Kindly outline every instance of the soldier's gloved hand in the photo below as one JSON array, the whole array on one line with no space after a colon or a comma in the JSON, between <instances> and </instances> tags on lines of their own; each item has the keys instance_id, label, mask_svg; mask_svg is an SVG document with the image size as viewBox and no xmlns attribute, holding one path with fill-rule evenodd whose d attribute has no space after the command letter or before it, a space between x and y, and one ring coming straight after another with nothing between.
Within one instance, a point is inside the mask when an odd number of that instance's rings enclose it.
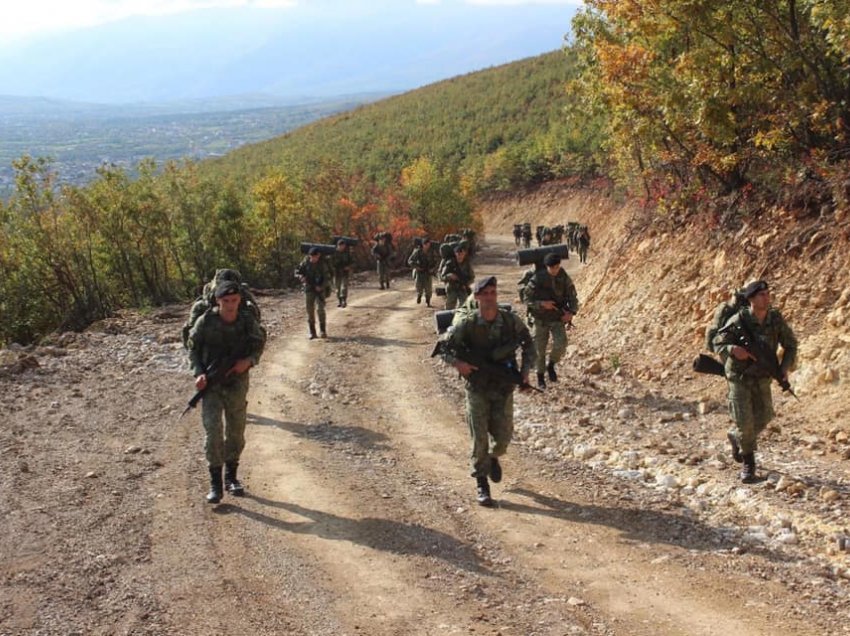
<instances>
[{"instance_id":1,"label":"soldier's gloved hand","mask_svg":"<svg viewBox=\"0 0 850 636\"><path fill-rule=\"evenodd\" d=\"M731 350L731 354L735 359L740 360L748 360L746 359L756 360L756 358L748 351L744 348L738 345L734 345Z\"/></svg>"},{"instance_id":2,"label":"soldier's gloved hand","mask_svg":"<svg viewBox=\"0 0 850 636\"><path fill-rule=\"evenodd\" d=\"M206 374L201 374L195 378L195 385L196 389L200 391L204 390L207 385L207 378Z\"/></svg>"}]
</instances>

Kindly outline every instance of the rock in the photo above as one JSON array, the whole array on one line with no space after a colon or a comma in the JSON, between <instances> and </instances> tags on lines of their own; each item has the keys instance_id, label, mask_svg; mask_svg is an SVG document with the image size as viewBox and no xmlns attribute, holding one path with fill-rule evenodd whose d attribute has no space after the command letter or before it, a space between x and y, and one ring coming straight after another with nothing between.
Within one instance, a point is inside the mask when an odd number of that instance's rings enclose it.
<instances>
[{"instance_id":1,"label":"rock","mask_svg":"<svg viewBox=\"0 0 850 636\"><path fill-rule=\"evenodd\" d=\"M775 491L781 492L787 490L792 483L791 479L784 475L782 475L779 479L775 486Z\"/></svg>"},{"instance_id":2,"label":"rock","mask_svg":"<svg viewBox=\"0 0 850 636\"><path fill-rule=\"evenodd\" d=\"M623 420L629 420L635 418L635 412L630 408L626 407L619 410L617 415L618 419Z\"/></svg>"},{"instance_id":3,"label":"rock","mask_svg":"<svg viewBox=\"0 0 850 636\"><path fill-rule=\"evenodd\" d=\"M838 443L847 443L850 438L849 434L843 431L839 431L834 437L834 440Z\"/></svg>"},{"instance_id":4,"label":"rock","mask_svg":"<svg viewBox=\"0 0 850 636\"><path fill-rule=\"evenodd\" d=\"M128 447L124 450L124 454L136 454L141 452L142 448L141 447L133 445Z\"/></svg>"},{"instance_id":5,"label":"rock","mask_svg":"<svg viewBox=\"0 0 850 636\"><path fill-rule=\"evenodd\" d=\"M827 488L822 488L820 492L820 499L828 503L831 503L836 501L841 498L839 493L833 489Z\"/></svg>"},{"instance_id":6,"label":"rock","mask_svg":"<svg viewBox=\"0 0 850 636\"><path fill-rule=\"evenodd\" d=\"M666 475L660 474L656 476L656 484L666 489L675 489L679 487L679 481L675 476L671 475Z\"/></svg>"},{"instance_id":7,"label":"rock","mask_svg":"<svg viewBox=\"0 0 850 636\"><path fill-rule=\"evenodd\" d=\"M591 363L585 370L585 374L596 375L602 373L602 365L600 361L596 360Z\"/></svg>"},{"instance_id":8,"label":"rock","mask_svg":"<svg viewBox=\"0 0 850 636\"><path fill-rule=\"evenodd\" d=\"M582 606L586 604L585 601L576 597L571 597L567 600L567 604L571 606Z\"/></svg>"},{"instance_id":9,"label":"rock","mask_svg":"<svg viewBox=\"0 0 850 636\"><path fill-rule=\"evenodd\" d=\"M585 460L597 455L598 449L588 444L577 444L572 448L572 453L574 457L580 460Z\"/></svg>"},{"instance_id":10,"label":"rock","mask_svg":"<svg viewBox=\"0 0 850 636\"><path fill-rule=\"evenodd\" d=\"M93 471L90 471L85 474L85 478L91 479L92 478L96 478L98 477L97 473Z\"/></svg>"}]
</instances>

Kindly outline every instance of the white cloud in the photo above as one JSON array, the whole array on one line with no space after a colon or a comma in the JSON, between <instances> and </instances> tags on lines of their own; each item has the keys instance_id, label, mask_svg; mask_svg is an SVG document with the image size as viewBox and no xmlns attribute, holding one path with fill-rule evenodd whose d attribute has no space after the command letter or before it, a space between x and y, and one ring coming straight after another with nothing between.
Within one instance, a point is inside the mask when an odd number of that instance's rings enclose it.
<instances>
[{"instance_id":1,"label":"white cloud","mask_svg":"<svg viewBox=\"0 0 850 636\"><path fill-rule=\"evenodd\" d=\"M282 8L294 6L297 0L26 0L21 1L5 1L0 4L0 39L17 39L38 33L46 33L64 31L101 24L139 15L149 16L181 13L199 9L235 7Z\"/></svg>"}]
</instances>

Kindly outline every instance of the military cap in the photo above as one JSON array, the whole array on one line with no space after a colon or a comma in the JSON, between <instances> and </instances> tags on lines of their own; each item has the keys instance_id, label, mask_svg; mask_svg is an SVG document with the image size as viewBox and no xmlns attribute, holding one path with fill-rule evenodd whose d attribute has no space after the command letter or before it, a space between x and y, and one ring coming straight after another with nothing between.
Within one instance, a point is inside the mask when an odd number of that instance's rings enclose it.
<instances>
[{"instance_id":1,"label":"military cap","mask_svg":"<svg viewBox=\"0 0 850 636\"><path fill-rule=\"evenodd\" d=\"M548 253L544 258L544 265L548 267L551 266L557 265L561 263L561 258L555 253Z\"/></svg>"},{"instance_id":2,"label":"military cap","mask_svg":"<svg viewBox=\"0 0 850 636\"><path fill-rule=\"evenodd\" d=\"M216 286L215 293L215 297L220 298L228 295L240 293L240 285L234 281L226 280L221 282Z\"/></svg>"},{"instance_id":3,"label":"military cap","mask_svg":"<svg viewBox=\"0 0 850 636\"><path fill-rule=\"evenodd\" d=\"M452 250L456 253L462 251L467 251L468 247L467 243L465 241L461 241L456 244Z\"/></svg>"},{"instance_id":4,"label":"military cap","mask_svg":"<svg viewBox=\"0 0 850 636\"><path fill-rule=\"evenodd\" d=\"M759 280L749 283L742 291L742 293L745 298L749 300L753 296L762 291L768 290L768 283L763 280Z\"/></svg>"},{"instance_id":5,"label":"military cap","mask_svg":"<svg viewBox=\"0 0 850 636\"><path fill-rule=\"evenodd\" d=\"M321 254L319 248L314 246L309 249L308 255L310 256L317 255Z\"/></svg>"},{"instance_id":6,"label":"military cap","mask_svg":"<svg viewBox=\"0 0 850 636\"><path fill-rule=\"evenodd\" d=\"M473 288L474 294L478 294L485 288L489 286L497 286L497 280L495 276L489 276L480 279L476 282Z\"/></svg>"}]
</instances>

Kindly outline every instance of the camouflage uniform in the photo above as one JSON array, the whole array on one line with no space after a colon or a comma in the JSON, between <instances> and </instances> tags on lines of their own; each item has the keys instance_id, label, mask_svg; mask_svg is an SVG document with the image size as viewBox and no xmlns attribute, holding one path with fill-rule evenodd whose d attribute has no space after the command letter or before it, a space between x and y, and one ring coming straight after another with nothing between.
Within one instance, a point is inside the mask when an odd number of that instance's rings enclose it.
<instances>
[{"instance_id":1,"label":"camouflage uniform","mask_svg":"<svg viewBox=\"0 0 850 636\"><path fill-rule=\"evenodd\" d=\"M474 272L467 256L462 263L458 263L456 258L444 259L440 268L439 278L446 284L446 309L452 309L464 303L470 293L470 286L474 279ZM453 274L457 276L456 280L450 277Z\"/></svg>"},{"instance_id":2,"label":"camouflage uniform","mask_svg":"<svg viewBox=\"0 0 850 636\"><path fill-rule=\"evenodd\" d=\"M188 349L188 338L191 329L199 318L208 310L216 306L214 293L218 284L226 280L231 280L238 283L242 300L240 308L250 310L258 321L260 318L260 309L255 297L251 292L247 284L242 282L241 276L236 270L228 269L217 269L212 280L205 284L200 297L195 301L190 309L189 317L182 327L182 340L184 347Z\"/></svg>"},{"instance_id":3,"label":"camouflage uniform","mask_svg":"<svg viewBox=\"0 0 850 636\"><path fill-rule=\"evenodd\" d=\"M243 448L247 409L247 394L249 386L249 371L241 374L232 375L223 381L209 384L202 400L202 419L205 432L205 448L206 460L211 468L238 463ZM188 341L190 365L193 375L197 377L205 373L213 362L248 357L255 366L263 351L266 335L260 324L251 312L240 308L236 321L229 324L223 321L219 315L219 309L215 307L205 312L191 329ZM224 428L222 424L222 413L224 417Z\"/></svg>"},{"instance_id":4,"label":"camouflage uniform","mask_svg":"<svg viewBox=\"0 0 850 636\"><path fill-rule=\"evenodd\" d=\"M581 263L587 263L587 255L590 243L590 236L587 228L583 228L577 236L577 241L579 257Z\"/></svg>"},{"instance_id":5,"label":"camouflage uniform","mask_svg":"<svg viewBox=\"0 0 850 636\"><path fill-rule=\"evenodd\" d=\"M489 476L491 458L504 455L511 440L513 431L513 391L517 386L504 380L490 377L483 374L474 374L465 379L466 405L466 416L473 444L471 456L472 474L476 478ZM500 309L495 320L491 322L484 321L477 310L467 314L452 329L447 339L447 352L443 358L450 365L456 360L451 351L466 350L487 356L492 363L516 365L515 352L517 347L522 347L521 373L526 374L534 362L534 351L530 334L522 319L514 313Z\"/></svg>"},{"instance_id":6,"label":"camouflage uniform","mask_svg":"<svg viewBox=\"0 0 850 636\"><path fill-rule=\"evenodd\" d=\"M389 260L392 254L392 248L389 242L384 239L380 239L372 249L372 254L376 259L378 276L381 289L388 288L390 283L389 268Z\"/></svg>"},{"instance_id":7,"label":"camouflage uniform","mask_svg":"<svg viewBox=\"0 0 850 636\"><path fill-rule=\"evenodd\" d=\"M770 307L763 323L759 324L749 307L745 307L729 319L714 340L714 348L725 362L725 372L729 389L728 397L730 414L736 426L729 433L736 440L742 454L747 455L757 450L757 437L774 416L771 391L771 377L760 367L751 360L737 360L730 352L736 343L734 337L739 323L744 322L754 336L765 342L774 352L781 343L784 352L780 368L786 373L794 366L797 353L797 341L794 334L778 310Z\"/></svg>"},{"instance_id":8,"label":"camouflage uniform","mask_svg":"<svg viewBox=\"0 0 850 636\"><path fill-rule=\"evenodd\" d=\"M339 306L347 306L347 301L349 276L352 268L353 258L347 246L344 250L337 250L330 256L331 268L333 272L334 286L338 300Z\"/></svg>"},{"instance_id":9,"label":"camouflage uniform","mask_svg":"<svg viewBox=\"0 0 850 636\"><path fill-rule=\"evenodd\" d=\"M566 303L571 309L571 313L576 314L579 307L576 290L572 280L562 267L556 276L552 277L545 267L536 271L527 284L524 294L533 324L533 335L537 357L536 362L536 371L538 375L543 374L546 369L546 351L551 333L552 341L552 348L549 358L549 364L553 366L561 360L566 351L567 343L566 327L561 318L562 314L561 310L547 310L542 308L541 303L548 300L561 304Z\"/></svg>"},{"instance_id":10,"label":"camouflage uniform","mask_svg":"<svg viewBox=\"0 0 850 636\"><path fill-rule=\"evenodd\" d=\"M314 264L309 256L304 258L294 272L302 281L305 294L306 308L310 333L313 338L316 334L316 327L315 323L316 313L318 313L320 331L324 336L326 332L326 322L325 299L330 296L332 289L332 276L327 262L322 257Z\"/></svg>"},{"instance_id":11,"label":"camouflage uniform","mask_svg":"<svg viewBox=\"0 0 850 636\"><path fill-rule=\"evenodd\" d=\"M417 303L420 303L424 293L427 306L430 306L432 291L433 262L431 255L434 250L432 245L426 252L421 246L414 249L407 262L408 266L412 267L417 297Z\"/></svg>"}]
</instances>

